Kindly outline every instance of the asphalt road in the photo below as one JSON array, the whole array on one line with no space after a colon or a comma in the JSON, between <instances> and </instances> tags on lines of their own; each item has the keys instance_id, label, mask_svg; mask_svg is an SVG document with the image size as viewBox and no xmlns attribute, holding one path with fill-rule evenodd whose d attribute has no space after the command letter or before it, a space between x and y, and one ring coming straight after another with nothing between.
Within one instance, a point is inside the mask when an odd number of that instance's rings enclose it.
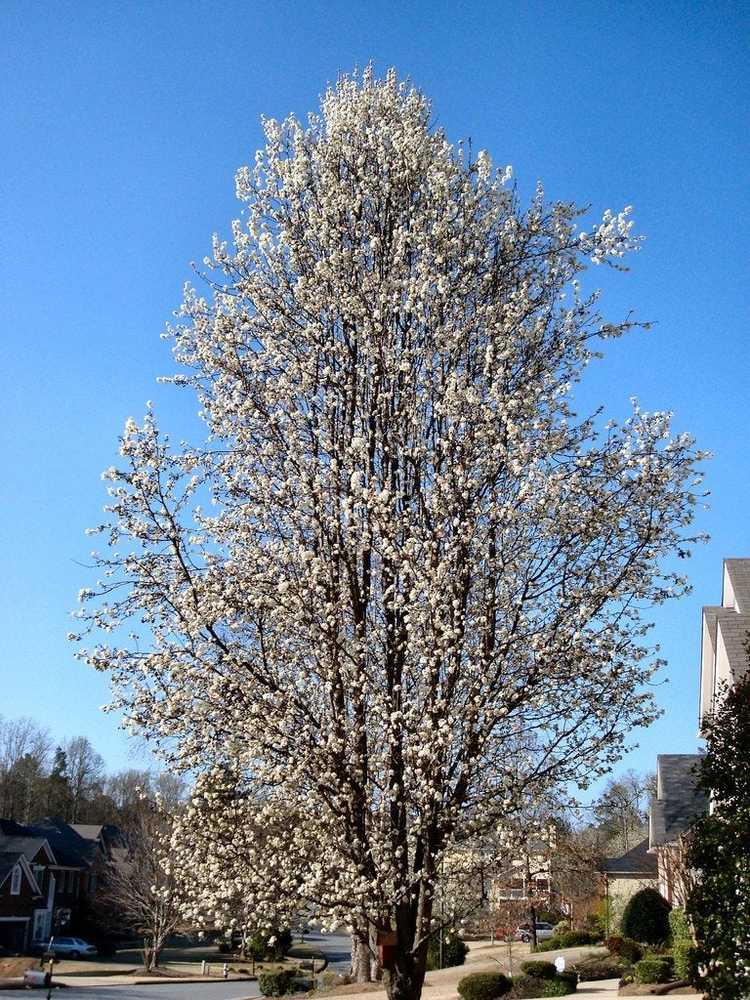
<instances>
[{"instance_id":1,"label":"asphalt road","mask_svg":"<svg viewBox=\"0 0 750 1000\"><path fill-rule=\"evenodd\" d=\"M318 933L307 933L304 937L304 944L324 953L328 959L328 970L339 973L349 973L351 964L351 940L349 935L345 933L322 934ZM299 938L295 936L292 948L299 943Z\"/></svg>"},{"instance_id":2,"label":"asphalt road","mask_svg":"<svg viewBox=\"0 0 750 1000\"><path fill-rule=\"evenodd\" d=\"M70 987L51 991L54 1000L188 1000L237 1000L260 996L257 981L221 983L197 983L193 981L189 984L174 984L133 986L129 985L116 985L96 987ZM43 989L30 991L8 990L0 990L0 997L10 1000L19 1000L23 997L35 998L42 1000L47 997L47 991Z\"/></svg>"}]
</instances>

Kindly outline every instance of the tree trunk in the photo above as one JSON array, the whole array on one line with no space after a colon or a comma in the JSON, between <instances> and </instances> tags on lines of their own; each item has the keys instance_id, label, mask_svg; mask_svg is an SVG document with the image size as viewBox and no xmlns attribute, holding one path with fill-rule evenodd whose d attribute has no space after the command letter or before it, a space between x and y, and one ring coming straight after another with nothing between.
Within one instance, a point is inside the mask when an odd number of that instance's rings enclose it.
<instances>
[{"instance_id":1,"label":"tree trunk","mask_svg":"<svg viewBox=\"0 0 750 1000\"><path fill-rule=\"evenodd\" d=\"M352 976L357 983L366 983L371 981L370 954L368 943L367 932L355 927L351 936L351 949L352 953L351 960Z\"/></svg>"},{"instance_id":2,"label":"tree trunk","mask_svg":"<svg viewBox=\"0 0 750 1000\"><path fill-rule=\"evenodd\" d=\"M535 951L538 946L536 923L537 922L536 915L536 907L532 901L529 909L530 921L531 942L532 950Z\"/></svg>"},{"instance_id":3,"label":"tree trunk","mask_svg":"<svg viewBox=\"0 0 750 1000\"><path fill-rule=\"evenodd\" d=\"M379 957L377 937L377 929L373 924L369 924L369 950L370 972L371 981L381 981L383 977L383 971Z\"/></svg>"},{"instance_id":4,"label":"tree trunk","mask_svg":"<svg viewBox=\"0 0 750 1000\"><path fill-rule=\"evenodd\" d=\"M421 995L425 976L425 955L420 959L408 954L403 954L399 948L393 967L384 971L384 982L389 1000L419 1000Z\"/></svg>"},{"instance_id":5,"label":"tree trunk","mask_svg":"<svg viewBox=\"0 0 750 1000\"><path fill-rule=\"evenodd\" d=\"M415 938L415 914L409 905L402 905L397 913L396 924L397 942L392 964L384 970L384 982L389 1000L420 1000L425 977L428 944L427 940L423 941L416 954L411 951ZM429 909L425 917L429 919Z\"/></svg>"}]
</instances>

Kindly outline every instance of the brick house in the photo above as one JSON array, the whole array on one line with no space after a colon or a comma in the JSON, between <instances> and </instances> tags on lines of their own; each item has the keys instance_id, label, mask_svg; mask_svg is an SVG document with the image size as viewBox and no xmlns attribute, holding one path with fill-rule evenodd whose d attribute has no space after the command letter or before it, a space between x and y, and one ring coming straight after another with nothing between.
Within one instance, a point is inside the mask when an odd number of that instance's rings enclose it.
<instances>
[{"instance_id":1,"label":"brick house","mask_svg":"<svg viewBox=\"0 0 750 1000\"><path fill-rule=\"evenodd\" d=\"M44 819L32 824L20 824L10 820L0 820L0 946L13 951L21 951L50 936L75 926L96 894L102 869L119 843L120 833L115 827L97 826L74 826L57 819Z\"/></svg>"},{"instance_id":2,"label":"brick house","mask_svg":"<svg viewBox=\"0 0 750 1000\"><path fill-rule=\"evenodd\" d=\"M42 909L45 901L42 890L35 877L33 869L22 851L0 851L0 946L9 950L23 952L28 946L32 937L37 913Z\"/></svg>"}]
</instances>

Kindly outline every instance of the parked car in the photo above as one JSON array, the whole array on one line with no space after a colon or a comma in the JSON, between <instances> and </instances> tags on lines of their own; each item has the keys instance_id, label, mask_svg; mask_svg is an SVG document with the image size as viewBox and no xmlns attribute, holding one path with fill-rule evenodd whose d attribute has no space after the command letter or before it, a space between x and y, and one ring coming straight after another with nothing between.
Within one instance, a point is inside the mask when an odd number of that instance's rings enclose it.
<instances>
[{"instance_id":1,"label":"parked car","mask_svg":"<svg viewBox=\"0 0 750 1000\"><path fill-rule=\"evenodd\" d=\"M537 941L548 940L554 936L554 928L552 924L547 922L536 922L536 931ZM532 930L530 922L519 925L516 931L516 939L529 943L532 939Z\"/></svg>"},{"instance_id":2,"label":"parked car","mask_svg":"<svg viewBox=\"0 0 750 1000\"><path fill-rule=\"evenodd\" d=\"M56 936L47 941L40 942L35 945L35 952L43 954L52 954L56 957L76 959L94 957L98 955L98 949L81 938Z\"/></svg>"}]
</instances>

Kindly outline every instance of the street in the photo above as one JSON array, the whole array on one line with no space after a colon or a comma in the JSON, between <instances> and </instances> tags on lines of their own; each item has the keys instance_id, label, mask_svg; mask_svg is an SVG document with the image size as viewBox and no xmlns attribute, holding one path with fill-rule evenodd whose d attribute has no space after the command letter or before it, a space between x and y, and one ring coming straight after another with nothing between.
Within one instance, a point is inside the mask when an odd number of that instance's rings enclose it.
<instances>
[{"instance_id":1,"label":"street","mask_svg":"<svg viewBox=\"0 0 750 1000\"><path fill-rule=\"evenodd\" d=\"M186 984L174 983L159 985L122 985L61 988L52 992L53 997L63 997L67 1000L186 1000L186 996L191 1000L240 1000L247 997L256 997L260 996L257 981L204 983L192 981ZM18 1000L22 996L42 998L47 996L46 990L40 989L29 993L25 991L13 990L0 990L0 997L10 1000Z\"/></svg>"}]
</instances>

